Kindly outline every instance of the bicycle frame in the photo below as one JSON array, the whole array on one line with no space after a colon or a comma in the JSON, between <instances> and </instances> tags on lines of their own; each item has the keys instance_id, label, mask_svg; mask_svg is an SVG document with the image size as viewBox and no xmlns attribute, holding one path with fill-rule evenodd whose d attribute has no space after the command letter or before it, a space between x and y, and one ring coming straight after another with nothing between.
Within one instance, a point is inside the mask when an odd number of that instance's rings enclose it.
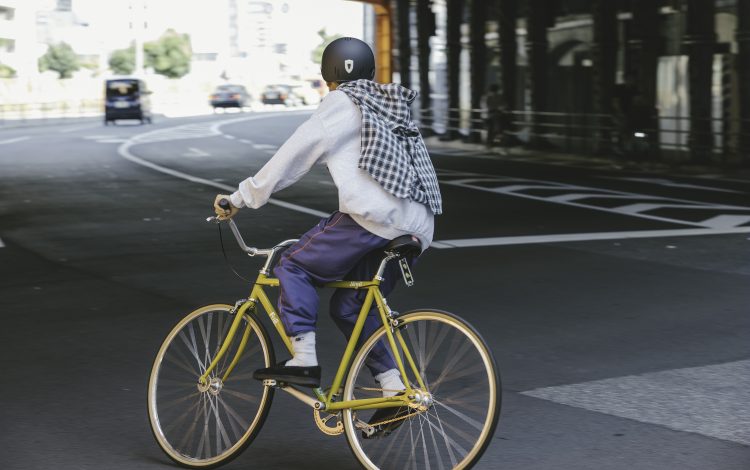
<instances>
[{"instance_id":1,"label":"bicycle frame","mask_svg":"<svg viewBox=\"0 0 750 470\"><path fill-rule=\"evenodd\" d=\"M422 390L427 390L418 369L397 326L398 322L394 316L380 290L380 272L370 281L338 281L326 284L325 288L366 289L367 294L348 342L332 384L326 395L321 388L313 389L316 399L289 385L279 387L317 410L336 411L346 409L359 410L377 408L405 406L410 404L415 394L410 382L399 349L403 352L404 358ZM387 339L406 388L406 393L398 396L337 401L334 398L344 380L373 302L376 303L380 317L385 329ZM289 352L293 354L291 342L271 302L265 292L263 287L279 287L279 279L268 277L265 267L259 274L248 298L235 305L235 317L219 351L198 381L206 385L208 377L228 350L239 328L245 314L256 311L258 303L263 307ZM237 351L222 379L226 381L243 353L251 332L250 324L247 324ZM387 263L393 256L388 256L382 263Z\"/></svg>"}]
</instances>

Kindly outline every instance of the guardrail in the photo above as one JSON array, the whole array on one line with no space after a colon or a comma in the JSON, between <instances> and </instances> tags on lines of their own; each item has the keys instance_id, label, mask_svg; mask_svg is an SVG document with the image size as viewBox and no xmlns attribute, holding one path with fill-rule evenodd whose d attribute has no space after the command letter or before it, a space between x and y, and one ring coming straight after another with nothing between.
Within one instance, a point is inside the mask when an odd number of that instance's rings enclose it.
<instances>
[{"instance_id":1,"label":"guardrail","mask_svg":"<svg viewBox=\"0 0 750 470\"><path fill-rule=\"evenodd\" d=\"M25 103L12 103L0 104L0 126L11 124L22 124L32 120L37 121L46 121L54 119L82 117L94 117L103 115L103 99L92 99L90 100L76 100L49 102Z\"/></svg>"},{"instance_id":2,"label":"guardrail","mask_svg":"<svg viewBox=\"0 0 750 470\"><path fill-rule=\"evenodd\" d=\"M735 119L708 118L709 133L691 135L691 118L683 116L652 116L653 127L647 128L634 127L618 116L609 114L552 112L513 111L506 111L504 137L511 137L516 144L537 146L547 150L582 154L635 153L644 158L662 158L674 160L687 160L695 152L703 152L715 161L730 162L749 158L741 150L741 141L750 142L750 121ZM466 109L450 108L437 111L423 108L416 111L418 125L428 132L455 138L463 138L477 142L486 140L488 109Z\"/></svg>"}]
</instances>

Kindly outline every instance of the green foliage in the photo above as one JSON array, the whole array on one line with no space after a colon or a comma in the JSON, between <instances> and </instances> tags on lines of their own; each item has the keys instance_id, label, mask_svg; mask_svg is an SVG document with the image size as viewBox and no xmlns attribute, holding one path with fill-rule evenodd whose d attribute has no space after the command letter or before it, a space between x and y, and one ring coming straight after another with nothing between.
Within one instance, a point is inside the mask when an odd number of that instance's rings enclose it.
<instances>
[{"instance_id":1,"label":"green foliage","mask_svg":"<svg viewBox=\"0 0 750 470\"><path fill-rule=\"evenodd\" d=\"M135 68L135 48L132 46L128 48L116 50L110 55L108 63L112 71L116 74L125 75L129 75L133 73Z\"/></svg>"},{"instance_id":2,"label":"green foliage","mask_svg":"<svg viewBox=\"0 0 750 470\"><path fill-rule=\"evenodd\" d=\"M16 70L11 67L7 65L0 63L0 78L14 78L16 74Z\"/></svg>"},{"instance_id":3,"label":"green foliage","mask_svg":"<svg viewBox=\"0 0 750 470\"><path fill-rule=\"evenodd\" d=\"M145 65L153 68L155 72L166 76L169 78L179 78L189 73L192 54L191 44L189 36L185 34L179 34L170 29L163 34L158 40L144 44L145 61Z\"/></svg>"},{"instance_id":4,"label":"green foliage","mask_svg":"<svg viewBox=\"0 0 750 470\"><path fill-rule=\"evenodd\" d=\"M80 66L78 58L71 46L66 43L62 42L61 43L50 45L47 51L39 60L39 67L40 71L52 70L58 73L60 78L70 78L73 72L79 70Z\"/></svg>"},{"instance_id":5,"label":"green foliage","mask_svg":"<svg viewBox=\"0 0 750 470\"><path fill-rule=\"evenodd\" d=\"M322 55L325 48L330 42L343 36L339 34L328 35L325 28L323 28L316 33L321 37L321 42L312 52L312 61L317 64L320 64L322 61Z\"/></svg>"}]
</instances>

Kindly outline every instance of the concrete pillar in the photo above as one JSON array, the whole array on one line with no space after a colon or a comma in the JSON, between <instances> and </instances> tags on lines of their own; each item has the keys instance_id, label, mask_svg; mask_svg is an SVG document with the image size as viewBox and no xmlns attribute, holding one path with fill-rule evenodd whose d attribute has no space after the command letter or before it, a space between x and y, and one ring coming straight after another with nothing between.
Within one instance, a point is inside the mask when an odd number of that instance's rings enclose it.
<instances>
[{"instance_id":1,"label":"concrete pillar","mask_svg":"<svg viewBox=\"0 0 750 470\"><path fill-rule=\"evenodd\" d=\"M544 118L537 113L547 111L547 74L548 45L547 28L549 24L550 7L546 0L528 0L527 25L527 41L526 45L529 65L529 86L532 115L532 145L542 144L540 135L546 132L543 126Z\"/></svg>"},{"instance_id":2,"label":"concrete pillar","mask_svg":"<svg viewBox=\"0 0 750 470\"><path fill-rule=\"evenodd\" d=\"M634 117L633 122L638 129L647 133L647 137L650 141L651 154L647 157L656 158L658 150L658 137L656 99L656 77L661 40L659 33L659 2L651 0L631 0L632 19L630 23L630 32L626 52L626 74L634 79L636 91L633 108Z\"/></svg>"},{"instance_id":3,"label":"concrete pillar","mask_svg":"<svg viewBox=\"0 0 750 470\"><path fill-rule=\"evenodd\" d=\"M736 34L738 46L737 65L739 92L740 135L739 142L739 147L740 157L744 165L750 166L750 0L737 0L737 16L738 20Z\"/></svg>"},{"instance_id":4,"label":"concrete pillar","mask_svg":"<svg viewBox=\"0 0 750 470\"><path fill-rule=\"evenodd\" d=\"M400 82L404 87L411 88L411 30L409 22L410 18L410 0L397 0L396 5L398 40L398 58Z\"/></svg>"},{"instance_id":5,"label":"concrete pillar","mask_svg":"<svg viewBox=\"0 0 750 470\"><path fill-rule=\"evenodd\" d=\"M461 40L461 27L463 16L464 0L447 0L446 43L447 67L448 95L448 127L445 138L456 138L458 135L457 129L459 125L459 98L460 68Z\"/></svg>"},{"instance_id":6,"label":"concrete pillar","mask_svg":"<svg viewBox=\"0 0 750 470\"><path fill-rule=\"evenodd\" d=\"M486 90L487 62L487 50L485 38L486 30L486 22L488 19L489 5L487 0L472 0L470 8L470 34L471 52L470 56L471 78L471 106L474 111L481 107L482 98ZM483 126L480 121L481 119L481 112L471 112L471 140L477 142L481 140L481 135L479 131Z\"/></svg>"},{"instance_id":7,"label":"concrete pillar","mask_svg":"<svg viewBox=\"0 0 750 470\"><path fill-rule=\"evenodd\" d=\"M593 86L594 100L594 114L611 115L612 111L613 94L616 77L617 61L618 35L617 4L609 0L594 0L592 6L593 28L593 39L592 48L594 82ZM611 133L607 131L595 131L594 148L597 153L604 153L609 151L611 146ZM597 128L611 127L613 123L610 118L600 117L592 121Z\"/></svg>"},{"instance_id":8,"label":"concrete pillar","mask_svg":"<svg viewBox=\"0 0 750 470\"><path fill-rule=\"evenodd\" d=\"M420 95L420 109L424 111L421 115L421 119L427 130L428 126L432 126L431 103L429 74L430 68L430 48L429 39L435 32L435 18L430 6L430 0L417 0L417 39Z\"/></svg>"},{"instance_id":9,"label":"concrete pillar","mask_svg":"<svg viewBox=\"0 0 750 470\"><path fill-rule=\"evenodd\" d=\"M517 44L516 29L518 14L518 0L499 0L499 6L498 10L499 14L498 22L499 38L501 86L503 98L508 109L513 110L517 109L516 97L517 71Z\"/></svg>"},{"instance_id":10,"label":"concrete pillar","mask_svg":"<svg viewBox=\"0 0 750 470\"><path fill-rule=\"evenodd\" d=\"M713 145L712 122L712 87L713 57L716 39L715 30L715 5L714 0L686 0L687 6L687 23L682 45L689 58L688 66L690 105L690 130L688 144L691 155L691 161L695 163L704 163L710 161Z\"/></svg>"}]
</instances>

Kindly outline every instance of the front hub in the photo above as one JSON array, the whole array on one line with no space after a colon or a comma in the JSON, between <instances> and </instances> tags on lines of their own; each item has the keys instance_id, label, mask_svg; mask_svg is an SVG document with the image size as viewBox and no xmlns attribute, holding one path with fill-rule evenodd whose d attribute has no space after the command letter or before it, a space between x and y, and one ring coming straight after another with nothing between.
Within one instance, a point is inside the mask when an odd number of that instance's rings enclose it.
<instances>
[{"instance_id":1,"label":"front hub","mask_svg":"<svg viewBox=\"0 0 750 470\"><path fill-rule=\"evenodd\" d=\"M207 392L213 395L218 395L223 387L223 382L220 378L216 377L212 377L208 382L204 384L199 382L197 385L197 388L200 393L205 393Z\"/></svg>"}]
</instances>

